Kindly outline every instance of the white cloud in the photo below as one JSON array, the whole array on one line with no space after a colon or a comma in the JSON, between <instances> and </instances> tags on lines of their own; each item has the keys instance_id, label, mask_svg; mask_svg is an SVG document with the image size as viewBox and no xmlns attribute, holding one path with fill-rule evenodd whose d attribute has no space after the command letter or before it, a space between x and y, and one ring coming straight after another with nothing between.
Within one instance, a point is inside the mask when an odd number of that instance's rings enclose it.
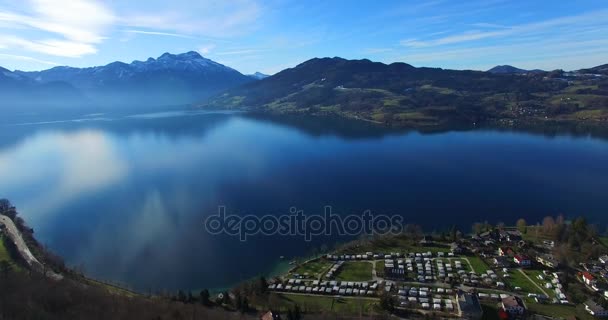
<instances>
[{"instance_id":1,"label":"white cloud","mask_svg":"<svg viewBox=\"0 0 608 320\"><path fill-rule=\"evenodd\" d=\"M535 35L545 33L551 33L555 32L556 28L564 27L566 32L572 33L588 27L601 26L605 26L608 19L608 10L604 10L573 16L563 17L537 22L512 26L501 26L493 25L493 28L498 30L489 31L471 30L461 33L439 38L426 40L416 39L408 39L400 41L401 45L407 47L414 48L433 47L454 44L492 38L498 38L505 39L511 36L518 36ZM486 24L481 26L488 28L491 25Z\"/></svg>"},{"instance_id":2,"label":"white cloud","mask_svg":"<svg viewBox=\"0 0 608 320\"><path fill-rule=\"evenodd\" d=\"M212 44L208 45L201 46L198 50L197 50L200 54L205 55L209 54L216 46Z\"/></svg>"},{"instance_id":3,"label":"white cloud","mask_svg":"<svg viewBox=\"0 0 608 320\"><path fill-rule=\"evenodd\" d=\"M164 32L151 31L137 30L129 29L131 30L123 30L123 32L133 34L153 35L164 36L174 37L181 38L191 39L194 37L187 35L174 33Z\"/></svg>"},{"instance_id":4,"label":"white cloud","mask_svg":"<svg viewBox=\"0 0 608 320\"><path fill-rule=\"evenodd\" d=\"M154 8L147 12L138 7L137 12L124 14L120 20L120 24L126 26L179 34L222 38L245 34L252 30L261 14L262 8L255 0L244 0L213 2L202 1L194 3L190 1L180 0L168 2L150 2L149 5ZM176 8L188 8L188 10L176 11Z\"/></svg>"},{"instance_id":5,"label":"white cloud","mask_svg":"<svg viewBox=\"0 0 608 320\"><path fill-rule=\"evenodd\" d=\"M8 29L8 34L3 35L0 41L0 45L10 48L14 48L56 56L69 57L77 57L98 52L95 45L105 40L104 34L112 25L115 19L113 13L101 3L93 0L71 0L67 1L45 0L30 0L20 13L8 11L0 11L0 20L3 24L5 34ZM25 37L14 33L15 29L25 28L36 31L35 36Z\"/></svg>"},{"instance_id":6,"label":"white cloud","mask_svg":"<svg viewBox=\"0 0 608 320\"><path fill-rule=\"evenodd\" d=\"M217 56L234 55L244 55L261 52L265 50L257 49L238 49L240 50L235 50L220 52L213 54Z\"/></svg>"}]
</instances>

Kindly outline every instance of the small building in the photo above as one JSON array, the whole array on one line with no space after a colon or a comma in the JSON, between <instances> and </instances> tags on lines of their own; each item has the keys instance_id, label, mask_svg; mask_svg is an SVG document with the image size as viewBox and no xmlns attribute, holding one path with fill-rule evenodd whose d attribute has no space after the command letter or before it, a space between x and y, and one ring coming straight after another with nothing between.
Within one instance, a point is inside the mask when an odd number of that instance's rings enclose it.
<instances>
[{"instance_id":1,"label":"small building","mask_svg":"<svg viewBox=\"0 0 608 320\"><path fill-rule=\"evenodd\" d=\"M525 314L526 308L524 303L522 299L516 296L511 295L513 296L509 296L502 299L502 309L510 315L512 315L516 316Z\"/></svg>"},{"instance_id":2,"label":"small building","mask_svg":"<svg viewBox=\"0 0 608 320\"><path fill-rule=\"evenodd\" d=\"M604 264L608 264L608 255L604 255L600 257L599 256L599 261Z\"/></svg>"},{"instance_id":3,"label":"small building","mask_svg":"<svg viewBox=\"0 0 608 320\"><path fill-rule=\"evenodd\" d=\"M458 309L458 313L459 317L463 319L474 320L480 320L483 316L483 311L477 295L473 293L469 293L462 291L458 291L456 295L456 300Z\"/></svg>"},{"instance_id":4,"label":"small building","mask_svg":"<svg viewBox=\"0 0 608 320\"><path fill-rule=\"evenodd\" d=\"M596 285L597 281L593 275L591 273L587 272L583 272L582 275L582 279L585 284L589 286L593 286Z\"/></svg>"},{"instance_id":5,"label":"small building","mask_svg":"<svg viewBox=\"0 0 608 320\"><path fill-rule=\"evenodd\" d=\"M522 267L532 266L531 265L531 261L527 256L523 255L515 255L514 258L514 262L518 265Z\"/></svg>"},{"instance_id":6,"label":"small building","mask_svg":"<svg viewBox=\"0 0 608 320\"><path fill-rule=\"evenodd\" d=\"M588 301L584 303L586 311L595 317L608 317L608 311L594 301L592 300L588 300Z\"/></svg>"},{"instance_id":7,"label":"small building","mask_svg":"<svg viewBox=\"0 0 608 320\"><path fill-rule=\"evenodd\" d=\"M455 243L451 243L450 246L451 252L456 254L460 254L464 251L462 247L458 243L454 242Z\"/></svg>"},{"instance_id":8,"label":"small building","mask_svg":"<svg viewBox=\"0 0 608 320\"><path fill-rule=\"evenodd\" d=\"M536 258L537 262L538 262L543 265L550 268L556 268L560 265L556 258L552 255L548 254L541 254L543 255L538 255Z\"/></svg>"},{"instance_id":9,"label":"small building","mask_svg":"<svg viewBox=\"0 0 608 320\"><path fill-rule=\"evenodd\" d=\"M514 252L512 248L510 247L500 247L498 251L499 256L503 257L506 256L513 256L514 254Z\"/></svg>"},{"instance_id":10,"label":"small building","mask_svg":"<svg viewBox=\"0 0 608 320\"><path fill-rule=\"evenodd\" d=\"M511 262L511 260L505 256L497 256L499 257L495 257L493 263L498 267L502 267L502 268L510 266Z\"/></svg>"}]
</instances>

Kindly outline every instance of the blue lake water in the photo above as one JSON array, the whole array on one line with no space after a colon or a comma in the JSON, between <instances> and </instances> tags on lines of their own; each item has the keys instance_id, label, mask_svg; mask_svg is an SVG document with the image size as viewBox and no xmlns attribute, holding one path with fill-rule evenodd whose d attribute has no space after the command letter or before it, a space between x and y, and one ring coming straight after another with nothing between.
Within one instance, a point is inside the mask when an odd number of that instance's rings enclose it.
<instances>
[{"instance_id":1,"label":"blue lake water","mask_svg":"<svg viewBox=\"0 0 608 320\"><path fill-rule=\"evenodd\" d=\"M273 270L281 257L308 255L314 248L348 239L331 237L317 238L308 244L299 237L253 237L244 243L233 237L206 234L203 220L222 204L230 214L285 215L293 205L309 213L321 214L325 205L331 205L338 214L371 212L403 215L410 222L434 231L457 225L468 231L472 222L483 221L514 223L521 216L534 223L547 215L584 216L605 227L608 217L608 142L597 138L562 135L552 136L487 130L457 131L430 134L382 129L355 122L304 118L267 118L235 113L213 113L170 111L146 114L99 114L52 116L27 115L0 119L0 196L11 200L34 229L39 240L65 259L69 265L81 267L92 277L125 283L138 290L218 288Z\"/></svg>"}]
</instances>

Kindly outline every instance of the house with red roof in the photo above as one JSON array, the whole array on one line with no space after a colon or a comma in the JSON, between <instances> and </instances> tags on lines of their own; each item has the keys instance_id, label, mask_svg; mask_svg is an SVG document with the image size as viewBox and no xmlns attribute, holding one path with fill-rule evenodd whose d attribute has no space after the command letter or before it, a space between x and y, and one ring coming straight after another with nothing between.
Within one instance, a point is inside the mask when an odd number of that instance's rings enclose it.
<instances>
[{"instance_id":1,"label":"house with red roof","mask_svg":"<svg viewBox=\"0 0 608 320\"><path fill-rule=\"evenodd\" d=\"M597 280L595 278L591 273L587 272L583 272L582 275L582 279L585 284L589 286L593 286L597 284Z\"/></svg>"},{"instance_id":2,"label":"house with red roof","mask_svg":"<svg viewBox=\"0 0 608 320\"><path fill-rule=\"evenodd\" d=\"M519 254L514 256L514 262L518 265L522 267L526 267L531 266L532 262L530 258L524 255L521 255Z\"/></svg>"}]
</instances>

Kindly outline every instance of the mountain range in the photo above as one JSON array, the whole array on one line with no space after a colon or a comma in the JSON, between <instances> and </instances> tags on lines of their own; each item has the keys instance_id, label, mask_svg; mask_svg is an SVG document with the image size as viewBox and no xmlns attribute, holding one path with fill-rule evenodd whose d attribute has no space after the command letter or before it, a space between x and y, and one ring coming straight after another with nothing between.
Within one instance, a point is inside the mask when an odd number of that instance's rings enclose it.
<instances>
[{"instance_id":1,"label":"mountain range","mask_svg":"<svg viewBox=\"0 0 608 320\"><path fill-rule=\"evenodd\" d=\"M265 78L269 77L269 75L258 72L256 72L253 74L248 75L248 76L257 80L261 80Z\"/></svg>"},{"instance_id":2,"label":"mountain range","mask_svg":"<svg viewBox=\"0 0 608 320\"><path fill-rule=\"evenodd\" d=\"M453 122L472 124L491 122L507 123L548 121L584 121L604 124L608 119L608 65L568 72L561 71L524 70L509 66L498 66L486 72L478 71L417 67L404 63L385 64L368 60L350 60L339 58L315 58L270 76L259 73L245 75L233 69L203 57L194 51L175 55L167 52L156 59L129 63L114 62L104 66L85 68L59 67L37 72L10 71L0 68L0 94L6 109L20 109L50 107L81 107L85 105L126 108L136 106L198 105L205 108L240 109L277 114L299 114L339 116L392 126L425 127L448 125Z\"/></svg>"},{"instance_id":3,"label":"mountain range","mask_svg":"<svg viewBox=\"0 0 608 320\"><path fill-rule=\"evenodd\" d=\"M517 74L538 73L542 73L546 71L544 71L539 69L529 70L522 69L514 67L515 66L505 65L499 65L501 66L496 66L492 68L487 71L488 72L496 74Z\"/></svg>"},{"instance_id":4,"label":"mountain range","mask_svg":"<svg viewBox=\"0 0 608 320\"><path fill-rule=\"evenodd\" d=\"M114 62L104 66L84 68L77 68L61 66L42 71L30 72L3 70L6 78L19 83L23 94L18 96L27 96L32 87L62 86L67 90L79 94L75 96L67 96L57 92L57 100L63 100L67 105L80 104L90 104L100 106L113 106L120 107L138 105L171 105L190 104L204 99L232 87L238 86L256 80L233 69L203 57L195 51L175 55L167 52L156 59L150 58L145 61L134 61L129 64L121 62ZM9 81L0 78L0 84Z\"/></svg>"}]
</instances>

